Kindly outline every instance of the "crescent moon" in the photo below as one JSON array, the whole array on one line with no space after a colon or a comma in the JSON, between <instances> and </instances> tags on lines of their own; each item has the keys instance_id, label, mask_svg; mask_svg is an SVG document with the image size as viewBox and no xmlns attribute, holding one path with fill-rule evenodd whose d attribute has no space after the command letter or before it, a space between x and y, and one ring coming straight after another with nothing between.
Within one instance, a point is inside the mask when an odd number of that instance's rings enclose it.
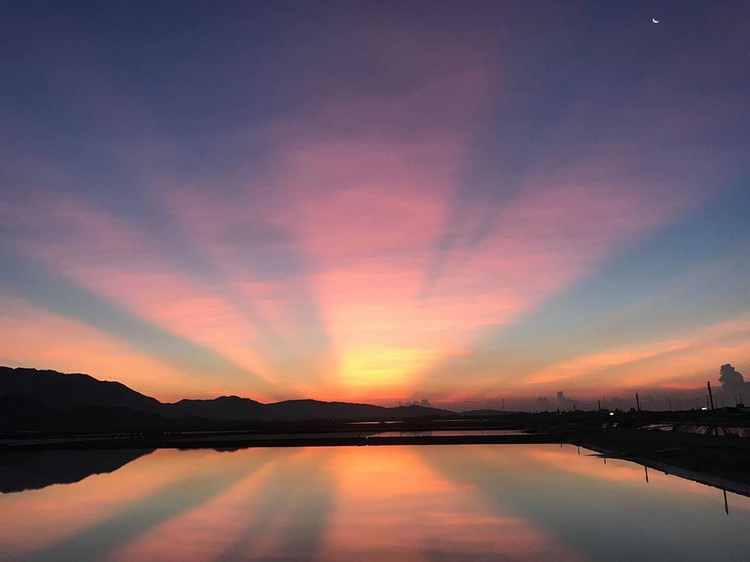
<instances>
[{"instance_id":1,"label":"crescent moon","mask_svg":"<svg viewBox=\"0 0 750 562\"><path fill-rule=\"evenodd\" d=\"M655 24L661 23L660 22L660 20L655 19L657 18L652 18L652 22Z\"/></svg>"}]
</instances>

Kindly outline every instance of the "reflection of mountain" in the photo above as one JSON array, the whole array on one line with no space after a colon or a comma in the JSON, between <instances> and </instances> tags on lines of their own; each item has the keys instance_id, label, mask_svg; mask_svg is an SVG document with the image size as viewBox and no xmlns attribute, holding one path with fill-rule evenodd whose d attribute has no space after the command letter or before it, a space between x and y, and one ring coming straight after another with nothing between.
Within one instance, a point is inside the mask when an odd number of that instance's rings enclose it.
<instances>
[{"instance_id":1,"label":"reflection of mountain","mask_svg":"<svg viewBox=\"0 0 750 562\"><path fill-rule=\"evenodd\" d=\"M43 488L52 484L77 482L93 474L97 474L113 472L128 463L153 451L138 449L122 450L74 450L20 451L4 452L0 457L0 492L4 493Z\"/></svg>"},{"instance_id":2,"label":"reflection of mountain","mask_svg":"<svg viewBox=\"0 0 750 562\"><path fill-rule=\"evenodd\" d=\"M167 429L194 428L222 422L327 420L336 419L373 419L410 418L449 413L443 410L416 405L387 408L375 405L309 400L292 400L268 404L234 396L225 396L210 400L183 400L168 405L132 390L121 383L101 381L87 375L69 375L53 371L0 367L0 430L61 430Z\"/></svg>"}]
</instances>

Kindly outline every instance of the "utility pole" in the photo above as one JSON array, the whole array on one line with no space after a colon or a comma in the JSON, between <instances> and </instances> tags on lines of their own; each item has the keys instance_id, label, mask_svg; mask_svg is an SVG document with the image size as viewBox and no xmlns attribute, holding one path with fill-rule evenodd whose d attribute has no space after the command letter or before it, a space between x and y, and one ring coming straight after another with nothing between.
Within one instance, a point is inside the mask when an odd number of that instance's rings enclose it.
<instances>
[{"instance_id":1,"label":"utility pole","mask_svg":"<svg viewBox=\"0 0 750 562\"><path fill-rule=\"evenodd\" d=\"M707 387L709 396L710 404L710 409L714 411L714 405L712 391L710 381L707 381Z\"/></svg>"},{"instance_id":2,"label":"utility pole","mask_svg":"<svg viewBox=\"0 0 750 562\"><path fill-rule=\"evenodd\" d=\"M729 514L727 498L726 490L722 488L724 501L725 512L727 515Z\"/></svg>"}]
</instances>

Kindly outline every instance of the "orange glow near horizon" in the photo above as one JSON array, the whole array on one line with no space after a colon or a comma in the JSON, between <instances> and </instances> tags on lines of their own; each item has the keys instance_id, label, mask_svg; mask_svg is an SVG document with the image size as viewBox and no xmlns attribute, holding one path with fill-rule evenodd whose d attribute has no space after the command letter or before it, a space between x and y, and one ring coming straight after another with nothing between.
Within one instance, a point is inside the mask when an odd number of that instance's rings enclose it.
<instances>
[{"instance_id":1,"label":"orange glow near horizon","mask_svg":"<svg viewBox=\"0 0 750 562\"><path fill-rule=\"evenodd\" d=\"M313 336L285 300L296 286L229 283L222 289L202 287L183 274L170 272L168 262L158 262L135 230L82 204L56 205L54 213L68 231L79 230L68 240L59 237L51 245L28 246L28 250L72 282L107 298L160 329L201 346L233 365L231 376L225 378L227 368L216 367L217 379L205 372L187 373L163 362L158 368L131 348L127 360L109 335L83 335L84 326L72 330L55 326L51 314L31 313L29 306L6 295L2 297L17 311L15 319L8 315L0 325L9 342L3 361L14 365L37 365L119 379L163 400L234 393L264 400L302 397L386 401L401 397L409 399L422 374L446 358L471 355L472 339L484 329L511 324L590 269L600 255L657 221L657 209L644 216L640 204L633 203L632 224L622 219L612 224L608 213L622 215L628 191L615 190L607 201L592 202L586 189L527 190L506 208L501 230L492 235L467 258L463 258L425 295L420 295L427 266L423 252L436 235L440 212L428 211L430 228L410 231L429 206L429 198L412 205L394 194L404 189L396 183L393 198L384 197L390 188L379 187L376 192L384 195L376 206L365 199L361 209L373 209L383 235L372 236L373 226L353 221L348 232L339 233L341 221L325 214L316 218L316 202L308 201L301 241L314 234L307 251L319 255L319 271L309 279L309 293L319 306L320 332L329 335L329 350L304 340ZM562 381L586 392L586 374L669 354L686 353L709 369L727 346L705 350L701 358L680 340L614 352L606 351L550 367L503 386L504 391L522 397L545 385L548 392ZM589 225L598 232L595 243L573 223L575 213L588 204L596 204L601 223ZM662 382L679 375L679 367L657 379L628 372L608 378L612 388ZM457 370L456 377L466 386L459 394L466 398L482 395L489 387L480 369L475 375ZM74 357L86 356L82 350L93 337L109 340L107 346L96 346L96 355L76 365ZM550 239L571 235L565 259L546 247ZM99 263L95 256L106 255L114 248L128 260L128 273L113 260ZM251 319L229 300L242 296L263 320ZM718 342L747 328L734 322L712 339ZM22 335L32 328L50 333L39 356L40 340ZM336 212L343 217L363 213L338 202ZM437 387L432 390L450 407L450 394ZM133 256L143 256L144 271L133 267ZM427 188L411 187L416 196L427 198ZM200 208L205 215L213 208L211 202L203 201ZM53 333L64 334L68 342L54 341ZM180 217L195 216L179 206ZM216 263L231 263L231 256L223 256ZM747 347L738 344L733 354L743 353ZM545 215L543 224L530 217ZM321 212L331 204L321 199ZM89 240L83 249L79 239Z\"/></svg>"}]
</instances>

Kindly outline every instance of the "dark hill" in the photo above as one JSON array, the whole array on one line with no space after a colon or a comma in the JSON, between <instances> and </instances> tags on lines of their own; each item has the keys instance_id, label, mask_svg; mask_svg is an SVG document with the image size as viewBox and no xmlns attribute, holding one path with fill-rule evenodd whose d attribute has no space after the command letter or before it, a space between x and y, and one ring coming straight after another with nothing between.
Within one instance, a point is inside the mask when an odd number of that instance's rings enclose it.
<instances>
[{"instance_id":1,"label":"dark hill","mask_svg":"<svg viewBox=\"0 0 750 562\"><path fill-rule=\"evenodd\" d=\"M250 399L233 396L223 396L210 400L183 399L175 403L162 404L162 414L172 417L178 417L195 416L215 420L229 421L240 420L252 420L263 419L266 405Z\"/></svg>"},{"instance_id":2,"label":"dark hill","mask_svg":"<svg viewBox=\"0 0 750 562\"><path fill-rule=\"evenodd\" d=\"M84 374L65 374L50 370L41 370L26 368L18 368L0 367L0 396L26 396L47 407L64 409L92 405L111 407L121 407L156 412L162 404L155 399L139 393L118 382L101 381Z\"/></svg>"},{"instance_id":3,"label":"dark hill","mask_svg":"<svg viewBox=\"0 0 750 562\"><path fill-rule=\"evenodd\" d=\"M415 405L390 408L367 404L310 400L291 400L268 404L235 396L224 396L209 400L181 400L175 403L162 403L153 398L137 392L118 382L101 381L85 374L70 374L32 369L0 367L0 430L13 431L35 430L76 431L139 429L162 429L197 428L216 423L247 422L276 422L330 420L373 420L444 415L453 412Z\"/></svg>"},{"instance_id":4,"label":"dark hill","mask_svg":"<svg viewBox=\"0 0 750 562\"><path fill-rule=\"evenodd\" d=\"M195 416L213 420L232 421L275 421L284 422L288 421L365 419L410 418L444 414L449 412L420 406L414 406L390 408L367 404L339 402L326 402L309 399L291 400L267 404L234 396L225 396L210 400L182 400L173 404L163 404L165 414L172 417Z\"/></svg>"},{"instance_id":5,"label":"dark hill","mask_svg":"<svg viewBox=\"0 0 750 562\"><path fill-rule=\"evenodd\" d=\"M266 419L275 420L351 419L377 419L403 417L411 418L425 416L438 415L448 413L448 411L419 406L402 406L391 408L367 404L339 402L326 402L307 399L309 400L290 400L266 405Z\"/></svg>"},{"instance_id":6,"label":"dark hill","mask_svg":"<svg viewBox=\"0 0 750 562\"><path fill-rule=\"evenodd\" d=\"M114 406L86 405L69 408L50 408L26 396L0 396L0 431L40 431L58 433L83 432L90 433L144 431L161 431L175 429L188 429L201 428L208 421L191 417L187 418L171 419L150 411Z\"/></svg>"},{"instance_id":7,"label":"dark hill","mask_svg":"<svg viewBox=\"0 0 750 562\"><path fill-rule=\"evenodd\" d=\"M509 412L493 409L480 409L476 410L470 410L461 412L462 416L470 417L485 416L503 416L516 412Z\"/></svg>"}]
</instances>

